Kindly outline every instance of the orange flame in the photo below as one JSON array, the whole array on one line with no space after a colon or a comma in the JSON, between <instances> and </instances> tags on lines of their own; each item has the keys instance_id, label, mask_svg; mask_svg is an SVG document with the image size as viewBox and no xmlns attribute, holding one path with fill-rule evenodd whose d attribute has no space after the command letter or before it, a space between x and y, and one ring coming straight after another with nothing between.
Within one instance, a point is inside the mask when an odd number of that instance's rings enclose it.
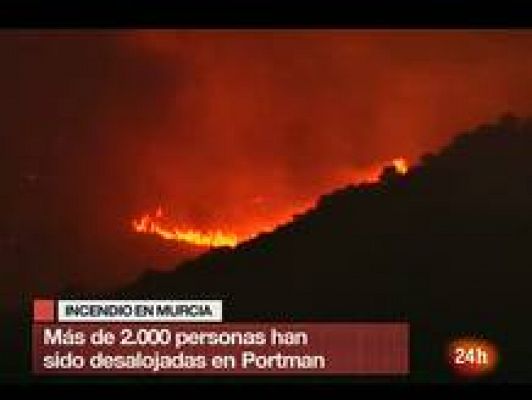
<instances>
[{"instance_id":1,"label":"orange flame","mask_svg":"<svg viewBox=\"0 0 532 400\"><path fill-rule=\"evenodd\" d=\"M403 158L397 158L392 160L393 165L398 173L403 175L407 173L408 171L408 166L407 161Z\"/></svg>"},{"instance_id":2,"label":"orange flame","mask_svg":"<svg viewBox=\"0 0 532 400\"><path fill-rule=\"evenodd\" d=\"M220 231L221 230L202 232L197 230L180 228L176 226L168 226L162 221L163 213L160 206L156 211L154 215L146 214L139 219L132 220L133 231L140 233L149 233L158 235L164 239L180 241L198 246L207 247L234 247L239 243L239 239L237 235Z\"/></svg>"},{"instance_id":3,"label":"orange flame","mask_svg":"<svg viewBox=\"0 0 532 400\"><path fill-rule=\"evenodd\" d=\"M167 222L163 216L162 208L159 206L154 214L144 214L141 218L132 220L133 231L139 233L144 233L157 235L166 240L182 241L196 246L213 248L218 247L235 247L243 241L254 237L254 234L250 236L242 237L234 233L225 232L221 230L216 230L204 232L194 229L186 229ZM391 163L398 173L403 175L408 172L408 166L407 161L403 158L394 158ZM366 177L367 181L374 182L378 181L378 175L375 170ZM261 202L262 198L255 198L253 202ZM278 221L279 225L287 221ZM278 225L274 223L272 226Z\"/></svg>"}]
</instances>

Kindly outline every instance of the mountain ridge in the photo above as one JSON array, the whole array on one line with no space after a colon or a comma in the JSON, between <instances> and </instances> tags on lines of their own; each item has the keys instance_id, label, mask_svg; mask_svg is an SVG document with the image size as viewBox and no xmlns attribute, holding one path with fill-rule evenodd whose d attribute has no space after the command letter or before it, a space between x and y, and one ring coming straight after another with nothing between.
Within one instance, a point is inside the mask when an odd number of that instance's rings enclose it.
<instances>
[{"instance_id":1,"label":"mountain ridge","mask_svg":"<svg viewBox=\"0 0 532 400\"><path fill-rule=\"evenodd\" d=\"M532 120L505 115L497 121L460 134L439 152L426 155L403 176L391 166L384 169L379 182L351 185L321 197L315 207L273 231L241 244L233 250L218 249L177 267L173 272L147 274L135 284L115 293L117 297L216 298L224 300L224 321L409 321L412 327L413 369L412 379L448 380L452 378L444 356L445 345L452 338L464 336L485 337L499 344L507 363L496 374L501 379L531 378L530 368L526 369L527 357L532 357L532 347L525 332L532 327L523 317L532 304L529 294L532 275L529 249L532 235Z\"/></svg>"},{"instance_id":2,"label":"mountain ridge","mask_svg":"<svg viewBox=\"0 0 532 400\"><path fill-rule=\"evenodd\" d=\"M411 325L411 373L407 379L416 382L455 380L447 361L446 349L451 340L463 337L485 338L498 345L502 360L493 374L484 378L499 381L526 382L532 379L530 360L532 356L531 323L527 316L532 305L530 290L532 278L532 162L532 119L506 115L497 121L458 135L451 143L435 154L427 154L403 176L392 167L385 168L379 182L351 185L320 197L315 207L269 233L265 233L232 249L216 249L178 266L172 271L147 273L134 283L111 293L68 293L59 297L111 298L222 299L225 322L336 322L405 321ZM25 347L19 337L4 341L23 351ZM26 322L19 319L17 332L24 331Z\"/></svg>"}]
</instances>

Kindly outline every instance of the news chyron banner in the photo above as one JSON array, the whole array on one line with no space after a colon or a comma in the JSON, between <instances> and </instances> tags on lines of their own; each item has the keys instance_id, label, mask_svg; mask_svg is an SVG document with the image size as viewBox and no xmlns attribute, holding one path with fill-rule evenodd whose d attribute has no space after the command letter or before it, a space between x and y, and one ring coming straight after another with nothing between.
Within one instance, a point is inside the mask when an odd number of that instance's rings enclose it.
<instances>
[{"instance_id":1,"label":"news chyron banner","mask_svg":"<svg viewBox=\"0 0 532 400\"><path fill-rule=\"evenodd\" d=\"M409 325L403 323L223 323L223 301L215 300L35 300L33 309L32 355L33 373L39 375L118 375L131 374L144 375L153 374L176 375L224 374L245 375L273 374L384 375L405 375L409 373Z\"/></svg>"}]
</instances>

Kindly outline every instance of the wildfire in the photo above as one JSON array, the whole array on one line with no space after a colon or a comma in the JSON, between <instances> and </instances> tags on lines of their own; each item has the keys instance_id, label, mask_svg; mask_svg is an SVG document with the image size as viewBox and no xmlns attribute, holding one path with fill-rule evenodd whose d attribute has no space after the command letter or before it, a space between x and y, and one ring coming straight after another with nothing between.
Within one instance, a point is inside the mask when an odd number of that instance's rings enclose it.
<instances>
[{"instance_id":1,"label":"wildfire","mask_svg":"<svg viewBox=\"0 0 532 400\"><path fill-rule=\"evenodd\" d=\"M408 165L405 159L403 158L397 158L393 160L392 161L393 165L398 173L403 175L407 173L408 171Z\"/></svg>"},{"instance_id":2,"label":"wildfire","mask_svg":"<svg viewBox=\"0 0 532 400\"><path fill-rule=\"evenodd\" d=\"M238 243L248 239L254 235L242 237L234 233L231 233L220 230L215 230L203 232L199 230L180 227L173 223L169 223L167 218L163 217L163 212L160 206L155 213L149 213L145 214L140 218L132 220L132 225L134 232L157 235L166 240L180 241L197 246L213 248L220 247L236 247ZM403 175L408 172L408 166L407 161L403 158L395 158L391 162L397 172ZM382 170L382 166L373 171L367 172L366 181L374 182L378 180L379 174L374 173L378 170ZM262 198L254 198L253 203L263 202ZM280 223L286 222L284 221L277 221Z\"/></svg>"},{"instance_id":3,"label":"wildfire","mask_svg":"<svg viewBox=\"0 0 532 400\"><path fill-rule=\"evenodd\" d=\"M175 226L168 225L164 222L162 209L160 206L154 214L145 214L139 219L134 219L132 222L133 230L138 233L146 233L155 234L167 240L173 240L185 242L193 245L205 247L234 247L238 244L239 240L237 235L231 233L223 232L219 230L204 232L192 229L186 229Z\"/></svg>"}]
</instances>

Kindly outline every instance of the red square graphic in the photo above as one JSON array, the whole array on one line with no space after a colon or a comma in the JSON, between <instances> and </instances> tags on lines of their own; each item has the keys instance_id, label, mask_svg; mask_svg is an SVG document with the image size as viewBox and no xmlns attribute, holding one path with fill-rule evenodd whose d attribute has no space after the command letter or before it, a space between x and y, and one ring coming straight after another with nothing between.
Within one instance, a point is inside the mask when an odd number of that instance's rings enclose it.
<instances>
[{"instance_id":1,"label":"red square graphic","mask_svg":"<svg viewBox=\"0 0 532 400\"><path fill-rule=\"evenodd\" d=\"M54 322L55 312L55 305L53 300L34 300L33 305L33 318L34 322Z\"/></svg>"}]
</instances>

